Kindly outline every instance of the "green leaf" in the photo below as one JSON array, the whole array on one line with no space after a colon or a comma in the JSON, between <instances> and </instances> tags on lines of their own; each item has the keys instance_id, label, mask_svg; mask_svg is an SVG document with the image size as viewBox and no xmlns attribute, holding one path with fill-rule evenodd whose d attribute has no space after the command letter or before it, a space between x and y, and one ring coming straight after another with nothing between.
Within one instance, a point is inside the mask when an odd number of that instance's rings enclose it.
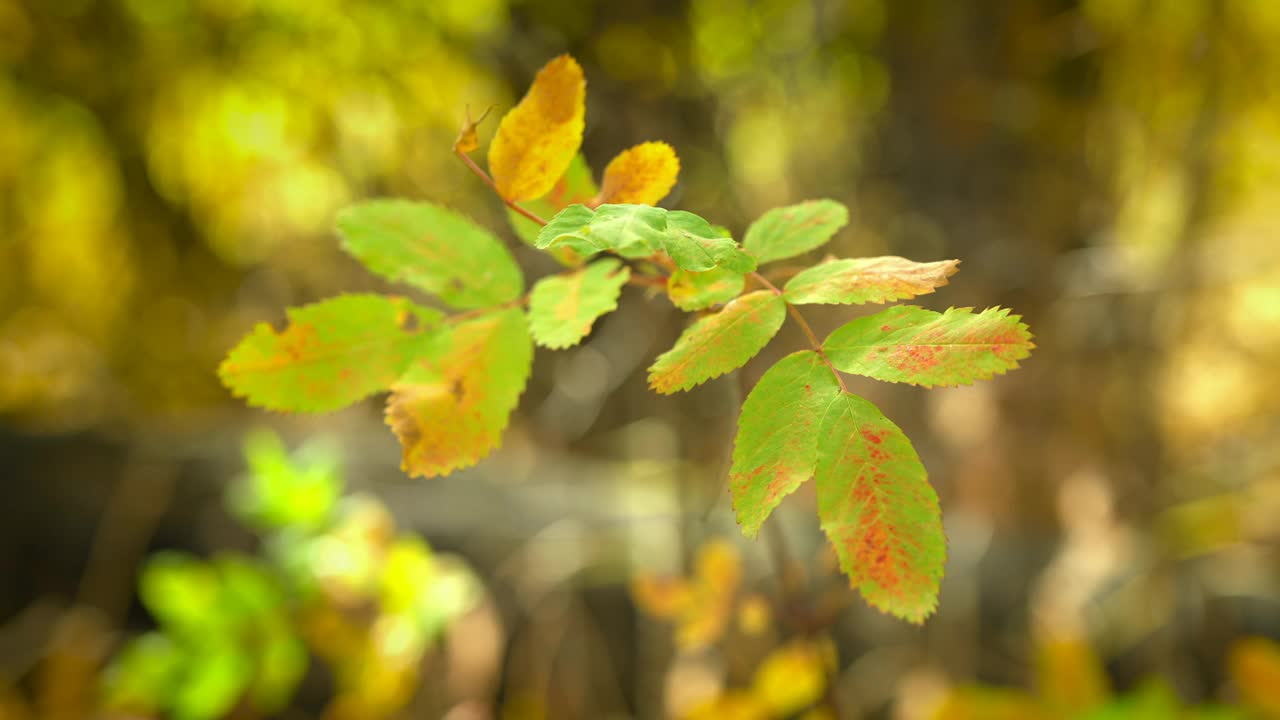
<instances>
[{"instance_id":1,"label":"green leaf","mask_svg":"<svg viewBox=\"0 0 1280 720\"><path fill-rule=\"evenodd\" d=\"M403 373L411 361L430 341L431 332L445 317L440 312L415 305L405 299L370 295L345 295L288 311L289 326L279 334L266 323L261 323L232 350L217 370L224 385L251 405L279 411L324 412L344 407L385 389Z\"/></svg>"},{"instance_id":2,"label":"green leaf","mask_svg":"<svg viewBox=\"0 0 1280 720\"><path fill-rule=\"evenodd\" d=\"M705 271L717 267L722 267L741 273L755 271L756 263L752 257L741 250L733 239L725 236L701 217L685 211L669 211L667 215L667 232L663 239L663 246L678 267L691 271Z\"/></svg>"},{"instance_id":3,"label":"green leaf","mask_svg":"<svg viewBox=\"0 0 1280 720\"><path fill-rule=\"evenodd\" d=\"M585 257L603 251L611 251L625 258L634 259L649 257L663 247L663 238L666 232L666 210L645 205L618 204L600 206L593 211L581 205L572 205L559 212L540 232L536 245L540 248L568 247Z\"/></svg>"},{"instance_id":4,"label":"green leaf","mask_svg":"<svg viewBox=\"0 0 1280 720\"><path fill-rule=\"evenodd\" d=\"M693 311L707 308L713 305L727 302L742 293L745 286L745 275L718 266L704 272L694 272L678 269L670 275L666 286L669 298L679 308L686 311Z\"/></svg>"},{"instance_id":5,"label":"green leaf","mask_svg":"<svg viewBox=\"0 0 1280 720\"><path fill-rule=\"evenodd\" d=\"M604 259L576 272L544 278L536 284L530 297L529 324L535 342L545 347L556 349L568 347L576 344L589 334L594 320L617 308L617 300L631 272L616 259Z\"/></svg>"},{"instance_id":6,"label":"green leaf","mask_svg":"<svg viewBox=\"0 0 1280 720\"><path fill-rule=\"evenodd\" d=\"M318 529L328 522L343 488L340 459L333 446L321 441L311 441L299 451L297 459L288 453L278 435L268 430L257 430L248 435L245 442L245 456L249 466L249 475L228 486L228 507L243 521L256 529L273 530L294 526L309 530Z\"/></svg>"},{"instance_id":7,"label":"green leaf","mask_svg":"<svg viewBox=\"0 0 1280 720\"><path fill-rule=\"evenodd\" d=\"M791 304L848 304L881 303L911 298L929 293L948 283L948 278L957 271L958 260L918 263L900 257L887 256L881 257L835 260L823 263L800 272L787 283L784 289L784 296Z\"/></svg>"},{"instance_id":8,"label":"green leaf","mask_svg":"<svg viewBox=\"0 0 1280 720\"><path fill-rule=\"evenodd\" d=\"M168 630L183 634L196 635L207 634L223 626L225 619L220 602L221 589L218 575L211 566L185 553L166 551L153 554L147 561L141 572L139 593L143 604L162 626Z\"/></svg>"},{"instance_id":9,"label":"green leaf","mask_svg":"<svg viewBox=\"0 0 1280 720\"><path fill-rule=\"evenodd\" d=\"M772 209L765 213L749 227L742 246L761 264L796 256L825 244L848 222L848 211L844 205L833 200L824 199L807 201L794 205Z\"/></svg>"},{"instance_id":10,"label":"green leaf","mask_svg":"<svg viewBox=\"0 0 1280 720\"><path fill-rule=\"evenodd\" d=\"M927 479L926 472L908 438L871 403L853 394L842 393L827 408L818 431L819 455L815 477L820 524L834 547L842 569L871 606L918 624L935 609L946 551L938 499Z\"/></svg>"},{"instance_id":11,"label":"green leaf","mask_svg":"<svg viewBox=\"0 0 1280 720\"><path fill-rule=\"evenodd\" d=\"M187 667L181 682L172 689L173 717L183 720L211 720L225 716L243 694L252 679L253 663L237 648L225 640L214 644L198 648L189 655Z\"/></svg>"},{"instance_id":12,"label":"green leaf","mask_svg":"<svg viewBox=\"0 0 1280 720\"><path fill-rule=\"evenodd\" d=\"M818 458L818 428L826 409L840 394L840 386L834 373L814 351L802 351L790 355L776 363L761 377L744 402L738 424L729 482L738 521L747 537L754 537L762 524L781 500L814 474Z\"/></svg>"},{"instance_id":13,"label":"green leaf","mask_svg":"<svg viewBox=\"0 0 1280 720\"><path fill-rule=\"evenodd\" d=\"M177 680L184 661L183 654L173 641L160 632L149 632L131 640L123 647L112 662L104 678L105 703L110 709L153 715L165 704L165 699Z\"/></svg>"},{"instance_id":14,"label":"green leaf","mask_svg":"<svg viewBox=\"0 0 1280 720\"><path fill-rule=\"evenodd\" d=\"M402 468L412 476L438 476L475 464L501 442L501 436L529 376L534 351L523 312L512 307L460 323L441 335L433 349L415 362L404 376L393 385L385 420L399 438L403 449Z\"/></svg>"},{"instance_id":15,"label":"green leaf","mask_svg":"<svg viewBox=\"0 0 1280 720\"><path fill-rule=\"evenodd\" d=\"M598 190L593 178L591 170L582 155L578 154L574 158L565 173L546 196L521 203L524 208L543 218L551 218L569 205L589 203L597 194ZM524 242L536 246L538 236L542 227L511 209L507 209L508 218L517 234Z\"/></svg>"},{"instance_id":16,"label":"green leaf","mask_svg":"<svg viewBox=\"0 0 1280 720\"><path fill-rule=\"evenodd\" d=\"M779 295L766 290L744 295L727 304L720 312L698 320L683 333L672 349L657 358L649 370L649 385L659 393L669 394L678 390L685 390L740 367L763 348L779 330L785 318L785 304Z\"/></svg>"},{"instance_id":17,"label":"green leaf","mask_svg":"<svg viewBox=\"0 0 1280 720\"><path fill-rule=\"evenodd\" d=\"M448 305L461 309L481 308L512 301L522 294L524 280L512 256L494 235L460 213L429 203L392 199L370 200L339 212L337 224L343 247L371 271L392 281L402 282L436 295Z\"/></svg>"},{"instance_id":18,"label":"green leaf","mask_svg":"<svg viewBox=\"0 0 1280 720\"><path fill-rule=\"evenodd\" d=\"M265 714L277 714L286 707L306 672L309 658L305 645L296 637L284 630L267 633L261 649L251 692L255 707Z\"/></svg>"},{"instance_id":19,"label":"green leaf","mask_svg":"<svg viewBox=\"0 0 1280 720\"><path fill-rule=\"evenodd\" d=\"M1008 309L990 308L975 316L970 308L950 309L941 314L915 306L897 306L870 316L851 321L829 335L824 344L824 351L835 367L843 371L890 382L902 382L930 387L969 384L975 380L986 379L1018 367L1018 360L1026 358L1034 346L1027 328L1016 315L1010 315Z\"/></svg>"}]
</instances>

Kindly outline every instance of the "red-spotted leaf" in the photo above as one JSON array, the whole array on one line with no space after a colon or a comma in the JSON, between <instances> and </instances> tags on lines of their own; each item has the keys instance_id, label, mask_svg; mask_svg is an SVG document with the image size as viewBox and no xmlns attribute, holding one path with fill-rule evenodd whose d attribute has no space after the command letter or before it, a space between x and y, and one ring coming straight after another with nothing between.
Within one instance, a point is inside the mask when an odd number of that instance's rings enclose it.
<instances>
[{"instance_id":1,"label":"red-spotted leaf","mask_svg":"<svg viewBox=\"0 0 1280 720\"><path fill-rule=\"evenodd\" d=\"M845 206L835 201L826 199L808 201L767 211L750 226L743 241L743 247L761 264L796 256L825 244L848 222L848 212Z\"/></svg>"},{"instance_id":2,"label":"red-spotted leaf","mask_svg":"<svg viewBox=\"0 0 1280 720\"><path fill-rule=\"evenodd\" d=\"M344 407L389 387L406 370L412 359L430 345L432 334L444 317L439 311L415 305L405 299L372 295L345 295L288 311L289 325L280 333L262 322L231 351L218 369L223 384L251 405L279 411L324 412Z\"/></svg>"},{"instance_id":3,"label":"red-spotted leaf","mask_svg":"<svg viewBox=\"0 0 1280 720\"><path fill-rule=\"evenodd\" d=\"M630 270L614 259L604 259L576 272L544 278L535 285L530 297L529 324L536 344L555 349L568 347L579 343L589 332L596 319L616 308L621 289L630 276Z\"/></svg>"},{"instance_id":4,"label":"red-spotted leaf","mask_svg":"<svg viewBox=\"0 0 1280 720\"><path fill-rule=\"evenodd\" d=\"M402 443L402 468L412 476L438 476L473 465L498 445L511 413L523 391L531 369L533 350L524 315L518 308L496 311L458 324L440 335L429 351L411 365L407 373L393 385L386 411L386 421Z\"/></svg>"},{"instance_id":5,"label":"red-spotted leaf","mask_svg":"<svg viewBox=\"0 0 1280 720\"><path fill-rule=\"evenodd\" d=\"M462 309L481 308L508 302L520 296L523 289L523 277L512 256L493 234L457 212L428 203L391 199L369 201L352 206L338 214L337 225L343 248L373 272L390 280L405 283L434 294L450 306Z\"/></svg>"},{"instance_id":6,"label":"red-spotted leaf","mask_svg":"<svg viewBox=\"0 0 1280 720\"><path fill-rule=\"evenodd\" d=\"M770 291L758 291L740 297L729 303L718 313L702 318L685 330L672 349L658 357L649 369L649 382L652 389L665 394L687 389L741 367L764 347L780 329L786 314L785 304L780 296Z\"/></svg>"},{"instance_id":7,"label":"red-spotted leaf","mask_svg":"<svg viewBox=\"0 0 1280 720\"><path fill-rule=\"evenodd\" d=\"M741 273L719 267L702 272L694 272L678 269L669 276L666 286L669 298L680 310L691 311L705 309L717 304L725 303L741 294L745 286L745 276Z\"/></svg>"},{"instance_id":8,"label":"red-spotted leaf","mask_svg":"<svg viewBox=\"0 0 1280 720\"><path fill-rule=\"evenodd\" d=\"M818 433L819 454L815 476L820 523L836 551L840 566L870 605L916 624L935 610L946 550L937 495L927 481L927 474L908 438L871 403L855 395L842 392L826 409Z\"/></svg>"},{"instance_id":9,"label":"red-spotted leaf","mask_svg":"<svg viewBox=\"0 0 1280 720\"><path fill-rule=\"evenodd\" d=\"M941 313L914 306L897 306L873 315L851 321L829 335L823 349L834 366L842 371L890 382L903 382L927 387L969 384L976 380L987 379L1018 367L1018 361L1028 356L1034 347L1027 326L1007 309L991 308L975 315L970 308L953 308Z\"/></svg>"},{"instance_id":10,"label":"red-spotted leaf","mask_svg":"<svg viewBox=\"0 0 1280 720\"><path fill-rule=\"evenodd\" d=\"M880 257L834 260L811 267L795 275L785 286L784 296L791 304L848 304L881 303L911 298L928 293L948 283L948 278L957 271L958 260L918 263L900 257L886 256Z\"/></svg>"},{"instance_id":11,"label":"red-spotted leaf","mask_svg":"<svg viewBox=\"0 0 1280 720\"><path fill-rule=\"evenodd\" d=\"M729 482L736 514L746 536L754 537L762 524L780 501L814 474L818 456L819 425L827 408L840 394L840 386L834 374L817 353L803 350L780 360L761 377L744 402L738 424Z\"/></svg>"}]
</instances>

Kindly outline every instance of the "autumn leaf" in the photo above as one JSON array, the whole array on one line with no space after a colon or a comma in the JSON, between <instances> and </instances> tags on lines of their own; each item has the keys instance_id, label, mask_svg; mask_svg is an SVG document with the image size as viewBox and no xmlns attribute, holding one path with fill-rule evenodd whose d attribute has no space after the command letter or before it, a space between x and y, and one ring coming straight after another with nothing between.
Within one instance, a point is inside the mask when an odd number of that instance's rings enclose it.
<instances>
[{"instance_id":1,"label":"autumn leaf","mask_svg":"<svg viewBox=\"0 0 1280 720\"><path fill-rule=\"evenodd\" d=\"M577 344L589 333L594 322L597 318L615 309L622 288L630 276L630 271L616 259L604 259L576 272L544 278L535 285L530 297L529 318L531 332L537 344L554 349L565 348Z\"/></svg>"},{"instance_id":2,"label":"autumn leaf","mask_svg":"<svg viewBox=\"0 0 1280 720\"><path fill-rule=\"evenodd\" d=\"M587 205L598 193L590 168L580 153L575 156L562 176L558 179L549 192L540 198L522 203L523 207L538 216L544 218L551 218L568 206L576 204ZM506 212L511 225L521 239L528 244L536 246L538 236L543 226L509 208ZM564 264L571 264L577 256L571 253L567 254L553 251L553 255Z\"/></svg>"},{"instance_id":3,"label":"autumn leaf","mask_svg":"<svg viewBox=\"0 0 1280 720\"><path fill-rule=\"evenodd\" d=\"M897 306L870 316L852 320L829 335L823 346L829 360L839 370L890 382L903 382L927 387L969 384L976 380L987 379L1018 367L1018 360L1028 357L1034 347L1028 328L1006 309L991 308L975 315L970 308L952 308L942 314L915 306Z\"/></svg>"},{"instance_id":4,"label":"autumn leaf","mask_svg":"<svg viewBox=\"0 0 1280 720\"><path fill-rule=\"evenodd\" d=\"M470 115L470 108L466 112L466 120L463 127L455 140L454 151L465 154L474 151L479 146L477 127L488 115L492 110L492 106L485 110L478 119L473 120Z\"/></svg>"},{"instance_id":5,"label":"autumn leaf","mask_svg":"<svg viewBox=\"0 0 1280 720\"><path fill-rule=\"evenodd\" d=\"M452 307L466 309L487 307L511 301L520 296L523 290L523 279L519 268L510 254L495 236L460 213L429 203L381 198L354 205L338 213L337 224L343 248L373 272L391 281L402 282L434 294Z\"/></svg>"},{"instance_id":6,"label":"autumn leaf","mask_svg":"<svg viewBox=\"0 0 1280 720\"><path fill-rule=\"evenodd\" d=\"M646 142L621 152L607 165L602 181L602 187L599 197L600 203L615 204L642 204L655 205L667 195L677 180L680 164L673 147L663 142Z\"/></svg>"},{"instance_id":7,"label":"autumn leaf","mask_svg":"<svg viewBox=\"0 0 1280 720\"><path fill-rule=\"evenodd\" d=\"M692 213L681 211L669 211L666 216L667 231L663 237L663 247L678 267L691 271L704 271L719 267L741 273L753 272L757 263L751 256L742 251L731 237L724 236L704 219Z\"/></svg>"},{"instance_id":8,"label":"autumn leaf","mask_svg":"<svg viewBox=\"0 0 1280 720\"><path fill-rule=\"evenodd\" d=\"M393 385L385 419L403 446L402 468L412 476L438 476L474 464L500 444L501 436L529 376L532 359L532 345L523 313L512 307L459 323L441 335L430 351L411 365L407 373Z\"/></svg>"},{"instance_id":9,"label":"autumn leaf","mask_svg":"<svg viewBox=\"0 0 1280 720\"><path fill-rule=\"evenodd\" d=\"M957 271L958 260L948 260L928 263L918 263L900 257L887 256L881 257L832 260L807 269L794 276L784 287L784 296L791 304L848 304L881 303L911 298L931 292L948 283L948 278Z\"/></svg>"},{"instance_id":10,"label":"autumn leaf","mask_svg":"<svg viewBox=\"0 0 1280 720\"><path fill-rule=\"evenodd\" d=\"M1259 711L1261 717L1280 717L1280 645L1272 640L1260 637L1251 637L1236 642L1229 655L1229 665L1232 681L1247 705Z\"/></svg>"},{"instance_id":11,"label":"autumn leaf","mask_svg":"<svg viewBox=\"0 0 1280 720\"><path fill-rule=\"evenodd\" d=\"M739 368L762 349L780 329L786 314L785 304L779 295L767 290L747 294L732 301L717 313L698 320L681 335L672 349L657 358L649 370L649 383L654 390L666 394L691 388L707 380Z\"/></svg>"},{"instance_id":12,"label":"autumn leaf","mask_svg":"<svg viewBox=\"0 0 1280 720\"><path fill-rule=\"evenodd\" d=\"M566 170L581 144L585 109L585 80L580 65L570 55L561 55L548 63L538 73L530 89L519 103L503 117L490 146L488 157L490 171L499 193L505 199L518 202L535 199L547 193Z\"/></svg>"},{"instance_id":13,"label":"autumn leaf","mask_svg":"<svg viewBox=\"0 0 1280 720\"><path fill-rule=\"evenodd\" d=\"M762 524L783 498L813 476L818 458L818 428L826 409L840 394L840 386L834 374L817 353L810 350L794 353L779 361L760 378L744 402L739 420L729 481L737 518L745 535L754 537Z\"/></svg>"},{"instance_id":14,"label":"autumn leaf","mask_svg":"<svg viewBox=\"0 0 1280 720\"><path fill-rule=\"evenodd\" d=\"M439 311L415 305L405 299L371 295L344 295L288 311L288 326L279 332L262 322L230 352L217 371L224 385L251 405L277 411L324 412L344 407L389 387L407 369L412 359L431 343L433 331L445 317Z\"/></svg>"},{"instance_id":15,"label":"autumn leaf","mask_svg":"<svg viewBox=\"0 0 1280 720\"><path fill-rule=\"evenodd\" d=\"M832 200L808 201L767 211L749 227L742 246L761 264L796 256L825 244L848 222L848 212L844 205Z\"/></svg>"},{"instance_id":16,"label":"autumn leaf","mask_svg":"<svg viewBox=\"0 0 1280 720\"><path fill-rule=\"evenodd\" d=\"M723 540L712 540L701 546L696 557L694 571L689 578L663 577L641 574L630 584L633 598L642 610L656 617L676 621L676 644L683 650L697 649L715 643L724 633L732 616L734 601L741 583L741 558L733 545Z\"/></svg>"},{"instance_id":17,"label":"autumn leaf","mask_svg":"<svg viewBox=\"0 0 1280 720\"><path fill-rule=\"evenodd\" d=\"M938 499L927 479L926 472L908 438L869 401L849 393L842 393L827 408L818 431L819 455L815 477L820 524L834 547L842 570L871 606L918 624L935 609L946 551Z\"/></svg>"},{"instance_id":18,"label":"autumn leaf","mask_svg":"<svg viewBox=\"0 0 1280 720\"><path fill-rule=\"evenodd\" d=\"M795 641L772 651L761 663L753 676L752 693L772 711L770 717L788 717L820 700L826 688L827 680L827 667L832 664L832 650L810 641Z\"/></svg>"},{"instance_id":19,"label":"autumn leaf","mask_svg":"<svg viewBox=\"0 0 1280 720\"><path fill-rule=\"evenodd\" d=\"M679 268L670 275L666 284L667 293L672 303L682 310L691 311L702 310L717 304L725 303L741 294L745 286L745 275L722 267L718 267L702 272L693 272Z\"/></svg>"}]
</instances>

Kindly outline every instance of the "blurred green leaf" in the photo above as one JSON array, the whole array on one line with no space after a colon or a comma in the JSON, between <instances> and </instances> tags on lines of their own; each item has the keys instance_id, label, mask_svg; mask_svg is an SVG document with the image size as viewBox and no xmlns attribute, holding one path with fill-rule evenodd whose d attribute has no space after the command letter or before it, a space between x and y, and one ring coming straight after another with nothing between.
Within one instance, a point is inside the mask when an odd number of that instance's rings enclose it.
<instances>
[{"instance_id":1,"label":"blurred green leaf","mask_svg":"<svg viewBox=\"0 0 1280 720\"><path fill-rule=\"evenodd\" d=\"M278 436L266 429L251 433L246 439L245 454L249 467L249 474L228 488L228 503L231 510L245 523L259 530L277 530L294 526L309 531L318 530L329 522L343 487L340 458L330 444L313 440L305 445L293 456L289 455Z\"/></svg>"},{"instance_id":2,"label":"blurred green leaf","mask_svg":"<svg viewBox=\"0 0 1280 720\"><path fill-rule=\"evenodd\" d=\"M221 589L218 575L211 566L185 553L166 551L151 555L144 566L140 582L140 595L143 603L164 629L187 635L204 635L216 632L225 623L224 608L220 601Z\"/></svg>"},{"instance_id":3,"label":"blurred green leaf","mask_svg":"<svg viewBox=\"0 0 1280 720\"><path fill-rule=\"evenodd\" d=\"M104 677L104 702L110 708L150 714L164 707L186 659L184 653L170 638L159 632L150 632L129 640L115 657Z\"/></svg>"},{"instance_id":4,"label":"blurred green leaf","mask_svg":"<svg viewBox=\"0 0 1280 720\"><path fill-rule=\"evenodd\" d=\"M224 716L236 703L244 693L254 675L254 662L234 645L228 642L206 644L192 649L182 679L172 689L171 707L175 718L182 720L210 720Z\"/></svg>"}]
</instances>

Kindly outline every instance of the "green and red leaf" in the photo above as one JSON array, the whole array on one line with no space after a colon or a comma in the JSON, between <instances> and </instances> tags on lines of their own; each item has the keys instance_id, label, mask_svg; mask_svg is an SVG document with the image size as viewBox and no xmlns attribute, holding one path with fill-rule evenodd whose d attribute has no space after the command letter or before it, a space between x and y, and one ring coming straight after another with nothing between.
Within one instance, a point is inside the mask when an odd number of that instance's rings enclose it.
<instances>
[{"instance_id":1,"label":"green and red leaf","mask_svg":"<svg viewBox=\"0 0 1280 720\"><path fill-rule=\"evenodd\" d=\"M604 259L576 272L544 278L535 285L530 297L529 322L533 338L538 345L554 349L565 348L577 344L588 334L597 318L616 309L621 290L630 276L630 270L615 259Z\"/></svg>"},{"instance_id":2,"label":"green and red leaf","mask_svg":"<svg viewBox=\"0 0 1280 720\"><path fill-rule=\"evenodd\" d=\"M791 304L848 304L881 303L913 298L919 295L929 293L948 283L948 278L957 271L958 260L919 263L895 256L832 260L807 269L794 276L784 287L784 296Z\"/></svg>"},{"instance_id":3,"label":"green and red leaf","mask_svg":"<svg viewBox=\"0 0 1280 720\"><path fill-rule=\"evenodd\" d=\"M652 389L665 394L688 389L740 367L766 346L780 328L785 318L785 304L779 295L771 291L759 291L736 298L717 313L700 319L683 333L671 350L658 357L649 370L649 382Z\"/></svg>"},{"instance_id":4,"label":"green and red leaf","mask_svg":"<svg viewBox=\"0 0 1280 720\"><path fill-rule=\"evenodd\" d=\"M773 509L788 495L814 474L818 459L819 426L826 410L841 393L838 379L818 354L812 351L801 351L780 360L761 377L744 402L738 424L729 482L738 521L747 537L754 537Z\"/></svg>"},{"instance_id":5,"label":"green and red leaf","mask_svg":"<svg viewBox=\"0 0 1280 720\"><path fill-rule=\"evenodd\" d=\"M908 438L868 400L843 392L826 409L818 433L818 459L815 477L819 519L852 586L874 607L914 623L921 623L935 608L947 550L937 496L927 480L926 472Z\"/></svg>"},{"instance_id":6,"label":"green and red leaf","mask_svg":"<svg viewBox=\"0 0 1280 720\"><path fill-rule=\"evenodd\" d=\"M386 411L386 421L402 443L402 469L412 476L439 476L476 463L500 444L501 436L525 386L531 369L533 349L523 312L512 307L459 323L440 335L430 350L412 364L407 373L393 385Z\"/></svg>"},{"instance_id":7,"label":"green and red leaf","mask_svg":"<svg viewBox=\"0 0 1280 720\"><path fill-rule=\"evenodd\" d=\"M969 384L976 380L987 379L1018 367L1018 361L1027 357L1034 347L1027 326L1007 309L991 308L975 315L970 308L953 308L941 313L914 306L897 306L870 316L851 321L829 335L823 346L827 357L838 370L890 382L903 382L927 387Z\"/></svg>"},{"instance_id":8,"label":"green and red leaf","mask_svg":"<svg viewBox=\"0 0 1280 720\"><path fill-rule=\"evenodd\" d=\"M825 244L848 222L848 210L843 204L829 199L808 201L767 211L749 227L742 245L761 264L796 256Z\"/></svg>"},{"instance_id":9,"label":"green and red leaf","mask_svg":"<svg viewBox=\"0 0 1280 720\"><path fill-rule=\"evenodd\" d=\"M411 361L427 347L444 314L399 298L370 294L344 295L288 311L289 325L280 333L262 322L228 354L218 370L220 379L236 396L244 397L249 405L278 411L325 412L339 409L387 388L406 371Z\"/></svg>"},{"instance_id":10,"label":"green and red leaf","mask_svg":"<svg viewBox=\"0 0 1280 720\"><path fill-rule=\"evenodd\" d=\"M338 213L337 226L343 248L376 274L395 282L402 282L436 295L450 306L461 309L489 307L516 299L523 292L523 277L512 256L494 235L460 213L429 203L380 198L354 205Z\"/></svg>"}]
</instances>

